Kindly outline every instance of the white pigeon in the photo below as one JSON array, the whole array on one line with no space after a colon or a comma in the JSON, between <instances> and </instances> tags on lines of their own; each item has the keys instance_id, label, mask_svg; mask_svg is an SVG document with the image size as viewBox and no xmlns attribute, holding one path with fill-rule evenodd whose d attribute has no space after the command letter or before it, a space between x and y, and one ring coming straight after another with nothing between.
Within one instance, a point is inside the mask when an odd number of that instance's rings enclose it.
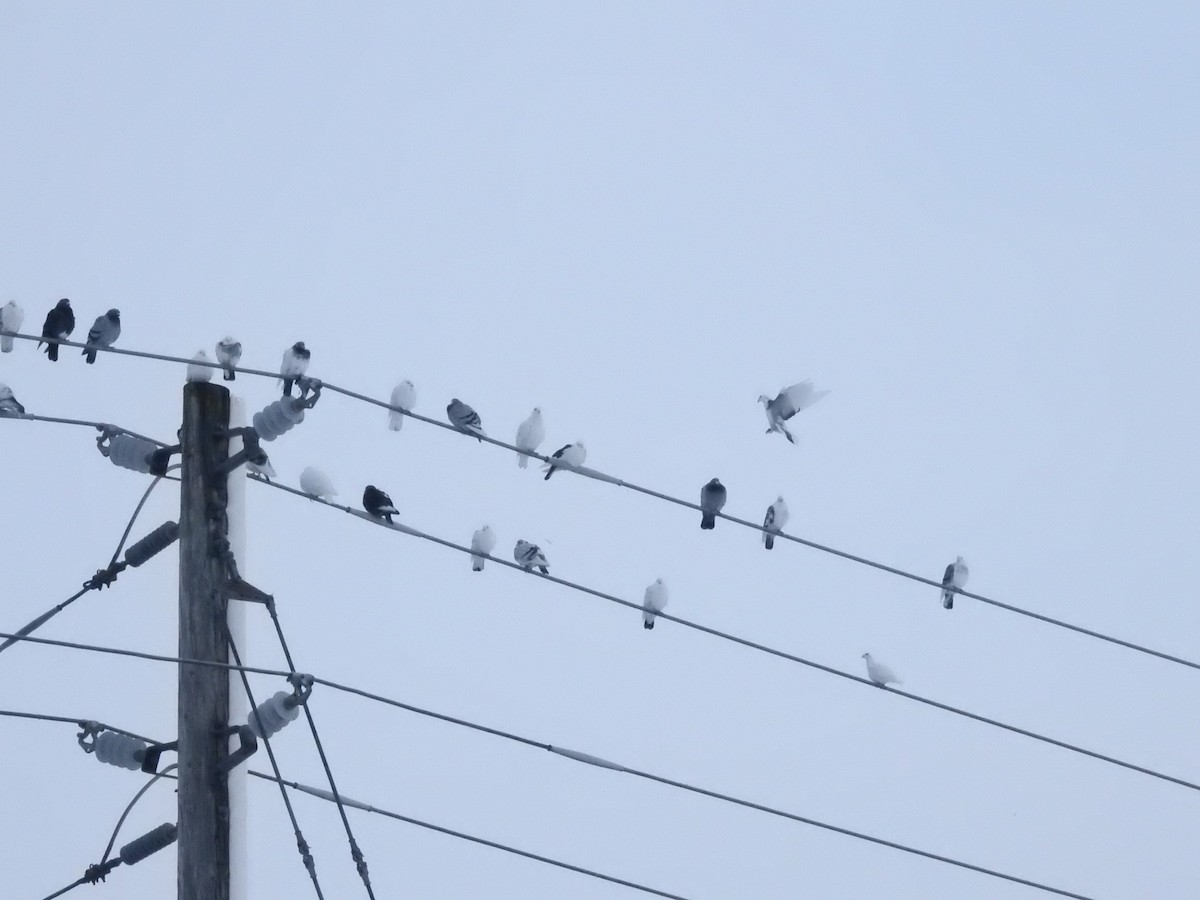
<instances>
[{"instance_id":1,"label":"white pigeon","mask_svg":"<svg viewBox=\"0 0 1200 900\"><path fill-rule=\"evenodd\" d=\"M947 609L952 609L954 604L954 589L962 589L965 585L969 575L969 569L962 556L958 556L955 562L947 566L943 577L942 606Z\"/></svg>"},{"instance_id":2,"label":"white pigeon","mask_svg":"<svg viewBox=\"0 0 1200 900\"><path fill-rule=\"evenodd\" d=\"M24 310L13 300L9 300L0 310L0 332L19 333L24 317ZM0 336L0 352L12 352L14 345L14 338L8 335Z\"/></svg>"},{"instance_id":3,"label":"white pigeon","mask_svg":"<svg viewBox=\"0 0 1200 900\"><path fill-rule=\"evenodd\" d=\"M552 462L548 463L543 467L546 474L544 480L549 480L553 473L559 468L577 468L585 462L587 453L585 445L581 441L563 446L551 456Z\"/></svg>"},{"instance_id":4,"label":"white pigeon","mask_svg":"<svg viewBox=\"0 0 1200 900\"><path fill-rule=\"evenodd\" d=\"M542 574L548 574L548 563L540 547L527 541L518 539L514 548L514 558L526 571L530 571L534 566L538 567Z\"/></svg>"},{"instance_id":5,"label":"white pigeon","mask_svg":"<svg viewBox=\"0 0 1200 900\"><path fill-rule=\"evenodd\" d=\"M300 475L300 488L307 494L320 499L329 500L338 494L330 478L321 470L311 466L305 468Z\"/></svg>"},{"instance_id":6,"label":"white pigeon","mask_svg":"<svg viewBox=\"0 0 1200 900\"><path fill-rule=\"evenodd\" d=\"M416 397L414 384L408 380L403 380L392 389L390 405L409 412L415 404ZM395 431L401 431L405 414L394 410L389 410L389 429Z\"/></svg>"},{"instance_id":7,"label":"white pigeon","mask_svg":"<svg viewBox=\"0 0 1200 900\"><path fill-rule=\"evenodd\" d=\"M224 370L223 375L223 380L230 381L236 380L236 373L234 369L240 362L242 354L242 344L231 337L227 336L217 344L215 349L217 362L221 364Z\"/></svg>"},{"instance_id":8,"label":"white pigeon","mask_svg":"<svg viewBox=\"0 0 1200 900\"><path fill-rule=\"evenodd\" d=\"M0 383L0 417L14 417L25 414L25 409L21 403L17 401L11 389L7 385Z\"/></svg>"},{"instance_id":9,"label":"white pigeon","mask_svg":"<svg viewBox=\"0 0 1200 900\"><path fill-rule=\"evenodd\" d=\"M545 438L545 431L540 408L535 407L527 419L519 426L514 443L520 450L535 451ZM518 453L518 466L523 469L527 467L529 456L525 453Z\"/></svg>"},{"instance_id":10,"label":"white pigeon","mask_svg":"<svg viewBox=\"0 0 1200 900\"><path fill-rule=\"evenodd\" d=\"M786 526L789 516L789 510L783 497L779 496L776 501L769 506L765 516L764 523L763 541L766 549L771 550L774 545L774 537Z\"/></svg>"},{"instance_id":11,"label":"white pigeon","mask_svg":"<svg viewBox=\"0 0 1200 900\"><path fill-rule=\"evenodd\" d=\"M783 389L773 400L764 394L759 397L759 402L763 403L769 426L766 433L779 432L785 435L789 442L795 444L795 439L783 424L798 412L812 405L828 394L828 390L815 390L810 380L806 380Z\"/></svg>"},{"instance_id":12,"label":"white pigeon","mask_svg":"<svg viewBox=\"0 0 1200 900\"><path fill-rule=\"evenodd\" d=\"M882 688L889 684L902 684L901 680L894 674L890 668L874 659L871 654L868 652L861 655L866 664L868 677L873 683Z\"/></svg>"},{"instance_id":13,"label":"white pigeon","mask_svg":"<svg viewBox=\"0 0 1200 900\"><path fill-rule=\"evenodd\" d=\"M668 603L668 591L663 579L659 578L652 584L646 588L643 604L644 611L643 618L644 629L654 629L656 613L661 612Z\"/></svg>"},{"instance_id":14,"label":"white pigeon","mask_svg":"<svg viewBox=\"0 0 1200 900\"><path fill-rule=\"evenodd\" d=\"M213 371L211 367L203 365L188 364L186 372L186 377L188 382L207 382L211 381ZM192 359L197 362L206 363L210 362L209 358L204 350L200 350L194 355Z\"/></svg>"},{"instance_id":15,"label":"white pigeon","mask_svg":"<svg viewBox=\"0 0 1200 900\"><path fill-rule=\"evenodd\" d=\"M490 526L485 525L474 532L471 543L472 557L472 571L483 571L485 563L485 557L477 554L491 555L495 547L497 538Z\"/></svg>"}]
</instances>

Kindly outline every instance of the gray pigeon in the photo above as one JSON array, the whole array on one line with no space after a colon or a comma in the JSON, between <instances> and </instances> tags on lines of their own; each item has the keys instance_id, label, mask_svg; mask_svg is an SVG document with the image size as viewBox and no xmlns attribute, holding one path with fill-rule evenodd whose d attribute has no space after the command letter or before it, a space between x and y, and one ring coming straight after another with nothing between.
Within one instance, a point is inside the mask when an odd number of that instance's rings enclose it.
<instances>
[{"instance_id":1,"label":"gray pigeon","mask_svg":"<svg viewBox=\"0 0 1200 900\"><path fill-rule=\"evenodd\" d=\"M961 590L965 585L969 574L969 570L963 556L958 556L955 562L947 566L943 577L942 606L947 609L952 609L954 604L954 597L956 590Z\"/></svg>"},{"instance_id":2,"label":"gray pigeon","mask_svg":"<svg viewBox=\"0 0 1200 900\"><path fill-rule=\"evenodd\" d=\"M764 406L769 425L766 433L781 432L789 442L795 444L795 439L783 424L798 412L810 406L829 393L828 390L815 391L810 379L784 388L773 400L764 394L757 398Z\"/></svg>"},{"instance_id":3,"label":"gray pigeon","mask_svg":"<svg viewBox=\"0 0 1200 900\"><path fill-rule=\"evenodd\" d=\"M236 379L235 367L239 364L242 354L242 345L231 337L227 336L216 345L216 360L224 368L223 380L232 381Z\"/></svg>"},{"instance_id":4,"label":"gray pigeon","mask_svg":"<svg viewBox=\"0 0 1200 900\"><path fill-rule=\"evenodd\" d=\"M715 528L716 514L722 509L726 502L727 496L726 488L721 484L717 478L714 478L702 488L701 497L702 518L701 529L710 530Z\"/></svg>"},{"instance_id":5,"label":"gray pigeon","mask_svg":"<svg viewBox=\"0 0 1200 900\"><path fill-rule=\"evenodd\" d=\"M457 429L465 433L474 435L481 440L481 436L486 436L481 424L481 420L477 412L472 407L454 397L447 407L447 416L450 423Z\"/></svg>"},{"instance_id":6,"label":"gray pigeon","mask_svg":"<svg viewBox=\"0 0 1200 900\"><path fill-rule=\"evenodd\" d=\"M536 545L524 540L518 540L514 548L514 560L529 572L535 565L543 575L548 574L548 562L540 548Z\"/></svg>"},{"instance_id":7,"label":"gray pigeon","mask_svg":"<svg viewBox=\"0 0 1200 900\"><path fill-rule=\"evenodd\" d=\"M7 385L0 383L0 417L14 417L25 414L25 408L16 399L11 389Z\"/></svg>"},{"instance_id":8,"label":"gray pigeon","mask_svg":"<svg viewBox=\"0 0 1200 900\"><path fill-rule=\"evenodd\" d=\"M82 351L88 364L94 364L97 356L97 348L107 348L113 345L121 333L120 311L116 309L110 309L106 314L96 319L88 334L85 349Z\"/></svg>"}]
</instances>

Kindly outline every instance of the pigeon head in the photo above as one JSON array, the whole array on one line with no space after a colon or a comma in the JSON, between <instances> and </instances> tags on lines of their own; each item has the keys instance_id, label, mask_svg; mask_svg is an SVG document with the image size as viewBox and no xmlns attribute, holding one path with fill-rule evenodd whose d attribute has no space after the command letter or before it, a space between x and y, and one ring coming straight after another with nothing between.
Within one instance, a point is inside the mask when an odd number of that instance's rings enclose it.
<instances>
[{"instance_id":1,"label":"pigeon head","mask_svg":"<svg viewBox=\"0 0 1200 900\"><path fill-rule=\"evenodd\" d=\"M535 407L532 411L533 416L534 415L541 415L541 412L540 407Z\"/></svg>"},{"instance_id":2,"label":"pigeon head","mask_svg":"<svg viewBox=\"0 0 1200 900\"><path fill-rule=\"evenodd\" d=\"M869 659L870 657L870 652L866 652L861 655L861 658L865 659Z\"/></svg>"},{"instance_id":3,"label":"pigeon head","mask_svg":"<svg viewBox=\"0 0 1200 900\"><path fill-rule=\"evenodd\" d=\"M299 341L294 344L292 349L298 352L302 352L306 350L305 345L303 341Z\"/></svg>"},{"instance_id":4,"label":"pigeon head","mask_svg":"<svg viewBox=\"0 0 1200 900\"><path fill-rule=\"evenodd\" d=\"M965 563L964 557L960 555L959 557L958 555L956 560L957 564L961 565Z\"/></svg>"},{"instance_id":5,"label":"pigeon head","mask_svg":"<svg viewBox=\"0 0 1200 900\"><path fill-rule=\"evenodd\" d=\"M765 394L761 394L758 398L758 402L762 403L765 405L770 404L771 398Z\"/></svg>"},{"instance_id":6,"label":"pigeon head","mask_svg":"<svg viewBox=\"0 0 1200 900\"><path fill-rule=\"evenodd\" d=\"M58 301L57 306L59 308L69 308L70 302L68 298L63 298Z\"/></svg>"},{"instance_id":7,"label":"pigeon head","mask_svg":"<svg viewBox=\"0 0 1200 900\"><path fill-rule=\"evenodd\" d=\"M226 335L222 341L222 343L227 345L231 345L236 342L232 336Z\"/></svg>"},{"instance_id":8,"label":"pigeon head","mask_svg":"<svg viewBox=\"0 0 1200 900\"><path fill-rule=\"evenodd\" d=\"M109 310L106 315L109 319L115 322L119 321L120 315L120 311L114 308Z\"/></svg>"}]
</instances>

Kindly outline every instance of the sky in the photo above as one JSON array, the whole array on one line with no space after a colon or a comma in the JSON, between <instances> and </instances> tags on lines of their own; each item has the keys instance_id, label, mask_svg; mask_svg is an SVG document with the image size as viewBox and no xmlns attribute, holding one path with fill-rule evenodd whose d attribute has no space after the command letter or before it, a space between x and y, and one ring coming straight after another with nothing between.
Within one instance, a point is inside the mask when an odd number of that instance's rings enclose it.
<instances>
[{"instance_id":1,"label":"sky","mask_svg":"<svg viewBox=\"0 0 1200 900\"><path fill-rule=\"evenodd\" d=\"M960 553L971 564L970 591L1195 660L1200 523L1197 284L1200 12L1187 3L720 3L5 4L0 13L0 300L16 298L33 333L58 297L72 298L80 337L97 314L120 307L123 347L187 356L233 333L248 366L273 370L291 342L307 341L313 375L384 400L403 377L416 383L418 412L439 418L452 396L474 405L489 433L508 441L534 405L544 410L548 450L583 439L591 467L690 500L715 475L729 488L728 513L754 521L782 493L795 534L934 578ZM473 574L466 556L250 483L243 573L275 598L298 668L442 712L1095 898L1195 897L1200 799L1190 791L665 623L646 632L637 612L493 565ZM869 650L918 694L1189 780L1198 780L1197 672L963 598L947 613L934 589L784 541L768 554L755 533L726 522L702 533L696 513L596 481L519 470L511 454L416 421L389 432L386 411L330 394L268 450L284 484L316 464L354 505L368 482L389 491L405 524L459 543L490 522L505 557L518 537L541 544L556 575L636 601L658 576L670 587L670 612L858 675ZM319 688L310 702L341 792L367 803L692 898L1027 898L1042 892L569 760ZM87 429L4 420L1 626L10 632L67 596L106 562L148 481L101 458ZM7 897L37 899L71 882L95 861L142 778L81 753L70 726L0 718L0 862ZM378 897L616 898L631 891L384 818L350 812ZM25 644L0 654L0 708L92 719L168 740L176 733L174 666ZM70 349L56 366L20 341L0 374L31 413L105 421L168 440L179 426L183 367L107 354L90 368ZM177 649L177 554L172 551L68 608L39 634L171 655ZM313 897L277 789L249 784L248 895ZM335 807L302 794L293 801L327 898L363 896ZM832 394L792 421L797 446L768 434L757 396L807 377ZM175 881L173 849L79 891L138 900L165 897ZM320 786L324 772L301 722L274 739L284 778ZM133 809L121 841L175 818L174 794L160 783ZM248 609L247 662L284 666L269 620ZM178 516L178 488L160 485L133 536ZM233 386L251 412L278 396L274 382L242 376ZM285 687L279 678L254 677L260 698Z\"/></svg>"}]
</instances>

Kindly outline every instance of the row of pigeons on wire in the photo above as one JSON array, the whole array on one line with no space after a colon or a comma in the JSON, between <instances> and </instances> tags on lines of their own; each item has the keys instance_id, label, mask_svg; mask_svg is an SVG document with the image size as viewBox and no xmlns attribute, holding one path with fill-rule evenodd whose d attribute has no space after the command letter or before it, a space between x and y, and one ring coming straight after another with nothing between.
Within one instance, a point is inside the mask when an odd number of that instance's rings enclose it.
<instances>
[{"instance_id":1,"label":"row of pigeons on wire","mask_svg":"<svg viewBox=\"0 0 1200 900\"><path fill-rule=\"evenodd\" d=\"M775 397L759 395L768 422L767 434L780 433L794 446L796 440L785 423L830 392L816 389L807 379L782 389ZM69 299L63 298L47 313L42 332L49 361L58 361L58 340L67 340L73 332L76 320ZM89 331L83 354L90 365L95 362L98 349L110 348L121 334L120 310L112 309L98 317ZM285 350L279 372L283 395L290 396L298 380L302 391L312 352L300 340ZM519 467L525 468L546 437L541 410L536 407L517 429L515 440ZM712 530L727 499L727 488L715 477L700 489L701 530ZM481 439L486 436L478 411L455 397L446 407L447 420L455 429ZM389 429L400 432L405 415L417 404L414 383L405 379L395 386L390 396ZM588 450L580 440L557 449L544 467L546 481L560 468L577 469L584 464ZM13 338L24 322L24 310L12 299L0 308L0 352L12 352ZM242 356L241 342L227 336L215 345L215 358L225 381L233 381ZM964 588L970 570L961 556L947 566L942 581L942 606L952 610L955 592ZM391 524L397 511L387 493L373 485L366 486L361 502L368 514ZM767 509L763 524L763 544L769 550L789 519L789 509L781 495ZM524 568L548 574L550 566L540 546L520 539L514 547L514 560ZM646 589L644 600L644 627L650 630L667 601L667 588L661 577ZM485 555L491 555L497 539L490 526L484 525L472 535L472 569L482 571ZM325 500L336 494L326 474L310 467L301 474L302 491ZM188 381L211 381L214 362L200 349L187 369ZM899 682L888 668L867 654L863 654L870 680L880 686ZM25 415L25 410L8 386L0 383L0 416ZM268 479L276 475L264 455L261 464L248 466L252 474Z\"/></svg>"}]
</instances>

